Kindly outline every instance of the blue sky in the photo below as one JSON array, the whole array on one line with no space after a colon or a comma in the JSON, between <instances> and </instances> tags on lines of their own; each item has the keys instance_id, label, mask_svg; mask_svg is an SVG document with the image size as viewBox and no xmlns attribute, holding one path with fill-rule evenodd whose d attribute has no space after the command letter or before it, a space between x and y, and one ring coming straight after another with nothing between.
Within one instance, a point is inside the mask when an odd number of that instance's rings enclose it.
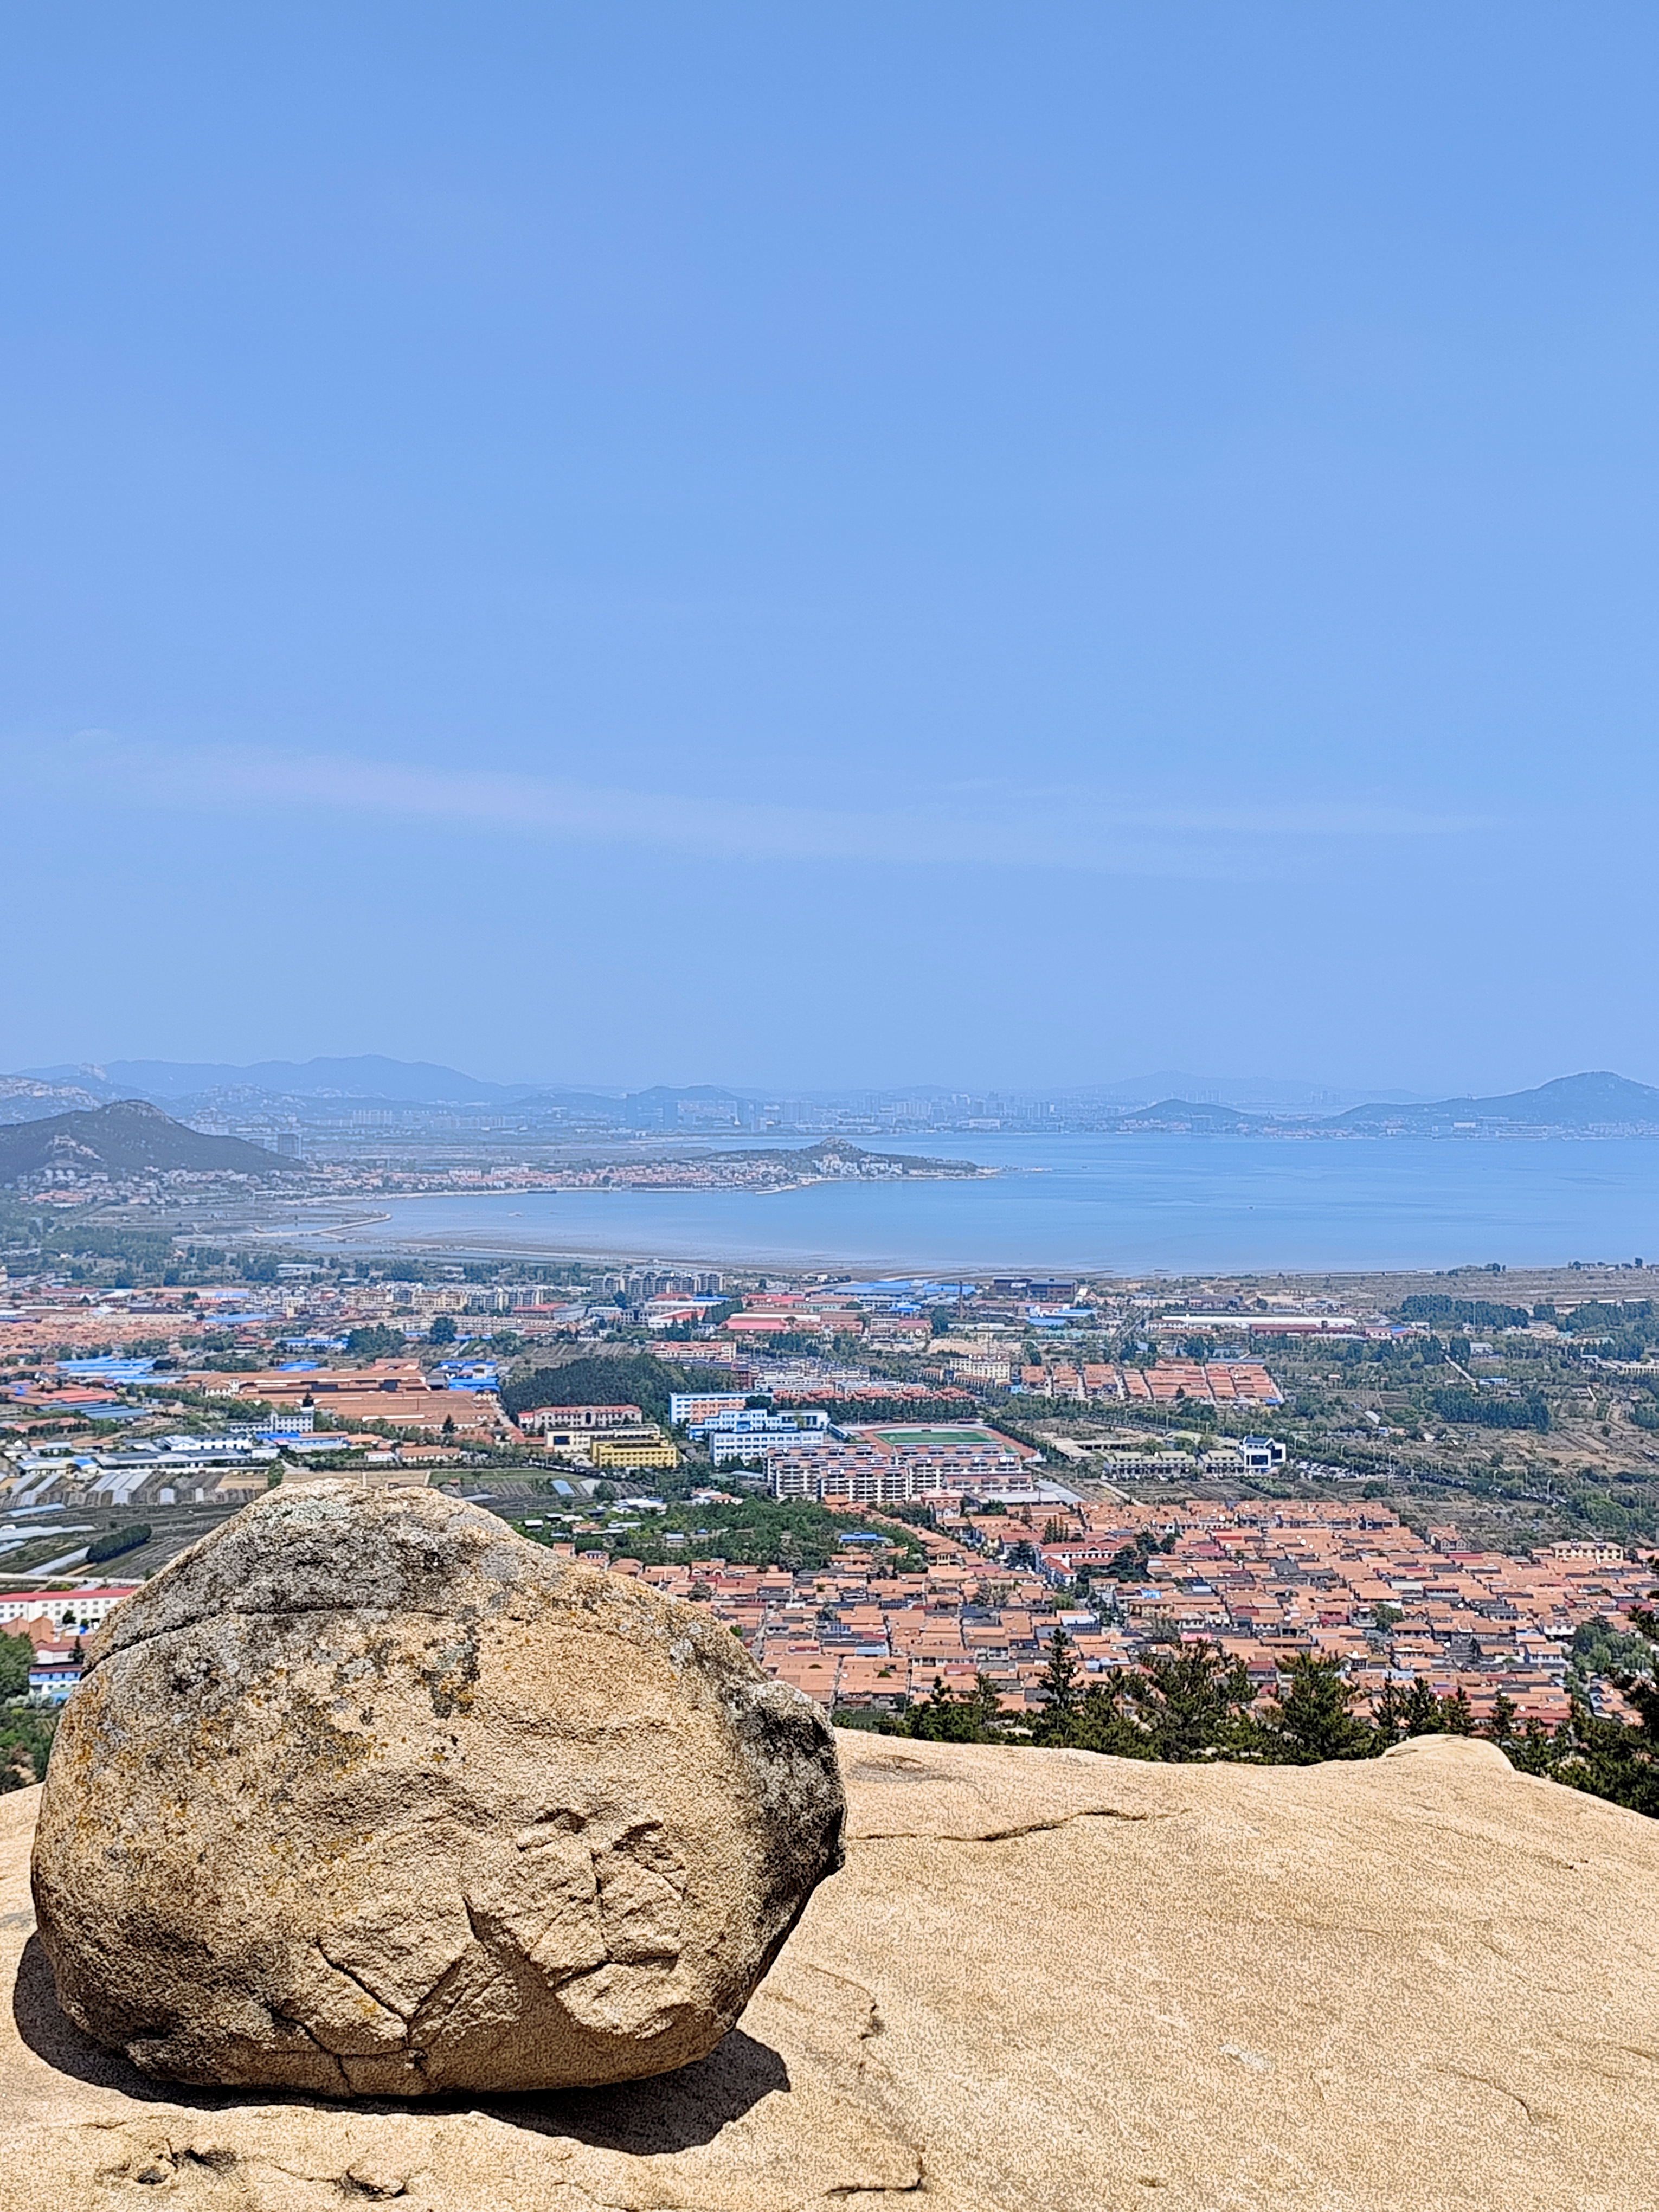
<instances>
[{"instance_id":1,"label":"blue sky","mask_svg":"<svg viewBox=\"0 0 1659 2212\"><path fill-rule=\"evenodd\" d=\"M0 1066L124 1056L233 1059L380 1051L517 1079L1066 1085L1169 1066L1488 1091L1598 1065L1659 1081L1653 907L1659 316L1659 17L1632 5L179 5L0 13L0 222L8 333L0 354L0 763L7 917Z\"/></svg>"}]
</instances>

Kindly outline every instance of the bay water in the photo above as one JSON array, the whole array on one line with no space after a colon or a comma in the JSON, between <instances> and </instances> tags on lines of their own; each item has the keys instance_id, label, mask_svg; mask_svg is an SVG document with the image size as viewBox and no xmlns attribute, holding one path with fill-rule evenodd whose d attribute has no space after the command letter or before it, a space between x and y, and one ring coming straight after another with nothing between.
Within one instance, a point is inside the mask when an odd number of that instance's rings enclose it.
<instances>
[{"instance_id":1,"label":"bay water","mask_svg":"<svg viewBox=\"0 0 1659 2212\"><path fill-rule=\"evenodd\" d=\"M1442 1268L1473 1263L1540 1266L1659 1257L1659 1138L1262 1138L1162 1133L1041 1136L986 1133L859 1140L872 1149L973 1160L1002 1172L978 1180L829 1181L781 1192L617 1190L388 1199L388 1219L362 1223L340 1241L362 1251L412 1248L532 1258L562 1257L896 1273L1023 1270L1127 1274Z\"/></svg>"}]
</instances>

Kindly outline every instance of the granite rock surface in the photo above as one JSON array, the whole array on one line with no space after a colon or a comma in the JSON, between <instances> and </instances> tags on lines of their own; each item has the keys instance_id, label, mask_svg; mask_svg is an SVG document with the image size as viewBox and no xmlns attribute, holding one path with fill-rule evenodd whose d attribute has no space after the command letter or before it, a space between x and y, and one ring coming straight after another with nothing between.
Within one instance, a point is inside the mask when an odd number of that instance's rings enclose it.
<instances>
[{"instance_id":1,"label":"granite rock surface","mask_svg":"<svg viewBox=\"0 0 1659 2212\"><path fill-rule=\"evenodd\" d=\"M404 2103L167 2090L83 2037L58 2009L30 1919L26 1864L36 1791L0 1800L0 1972L15 1996L0 2027L0 2212L105 2212L166 2204L198 2212L329 2212L382 2202L417 2212L890 2212L910 2200L943 2212L1650 2212L1659 2121L1658 1824L1510 1770L1490 1747L1435 1738L1369 1763L1291 1770L1162 1768L1076 1754L933 1746L842 1735L849 1805L848 1867L820 1888L732 2033L708 2058L658 2079L581 2092Z\"/></svg>"},{"instance_id":2,"label":"granite rock surface","mask_svg":"<svg viewBox=\"0 0 1659 2212\"><path fill-rule=\"evenodd\" d=\"M155 2077L202 2086L270 2086L337 2096L447 2094L588 2085L661 2073L706 2056L731 2028L818 1881L839 1865L844 1805L831 1733L810 1700L767 1679L727 1631L643 1584L562 1560L476 1508L417 1489L371 1494L330 1482L276 1488L142 1587L91 1644L88 1673L60 1723L35 1844L34 1903L64 2013Z\"/></svg>"}]
</instances>

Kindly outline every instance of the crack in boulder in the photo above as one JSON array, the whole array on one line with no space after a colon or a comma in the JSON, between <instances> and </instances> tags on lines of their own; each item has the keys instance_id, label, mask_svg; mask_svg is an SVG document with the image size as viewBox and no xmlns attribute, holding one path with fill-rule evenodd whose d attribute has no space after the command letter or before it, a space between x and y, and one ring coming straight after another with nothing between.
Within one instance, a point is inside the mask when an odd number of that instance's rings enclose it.
<instances>
[{"instance_id":1,"label":"crack in boulder","mask_svg":"<svg viewBox=\"0 0 1659 2212\"><path fill-rule=\"evenodd\" d=\"M1182 1818L1190 1808L1181 1807L1155 1811L1129 1811L1118 1808L1089 1808L1003 1827L966 1832L940 1829L858 1830L848 1838L853 1845L870 1842L901 1840L977 1844L1001 1842L1059 1830L1081 1821L1098 1820L1137 1824Z\"/></svg>"}]
</instances>

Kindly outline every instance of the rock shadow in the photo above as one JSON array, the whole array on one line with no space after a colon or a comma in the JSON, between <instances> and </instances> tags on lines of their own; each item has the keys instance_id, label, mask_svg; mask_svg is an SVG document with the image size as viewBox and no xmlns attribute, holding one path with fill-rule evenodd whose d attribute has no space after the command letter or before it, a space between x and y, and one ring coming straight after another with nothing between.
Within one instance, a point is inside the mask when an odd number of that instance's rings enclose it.
<instances>
[{"instance_id":1,"label":"rock shadow","mask_svg":"<svg viewBox=\"0 0 1659 2212\"><path fill-rule=\"evenodd\" d=\"M37 1935L30 1936L21 1954L13 1991L13 2016L20 2038L33 2053L57 2073L146 2102L216 2112L283 2103L313 2109L441 2113L483 2110L502 2123L547 2136L567 2137L592 2147L644 2155L677 2152L708 2143L768 2095L790 2091L790 2075L781 2054L737 2028L708 2057L669 2074L592 2089L392 2099L331 2100L266 2087L208 2089L151 2079L119 2053L100 2045L76 2027L58 2005L50 1963Z\"/></svg>"},{"instance_id":2,"label":"rock shadow","mask_svg":"<svg viewBox=\"0 0 1659 2212\"><path fill-rule=\"evenodd\" d=\"M31 1934L21 1952L14 1985L12 2005L14 2022L23 2044L54 2071L100 2087L116 2089L137 2100L208 2106L222 2103L223 2099L180 2085L167 2085L150 2081L121 2053L102 2046L80 2031L63 2012L58 2002L51 1965L38 1936Z\"/></svg>"},{"instance_id":3,"label":"rock shadow","mask_svg":"<svg viewBox=\"0 0 1659 2212\"><path fill-rule=\"evenodd\" d=\"M788 2093L792 2085L787 2065L776 2050L734 2028L708 2057L671 2073L599 2088L477 2098L467 2107L485 2109L497 2119L545 2135L568 2137L588 2146L642 2156L671 2153L708 2143L769 2095Z\"/></svg>"}]
</instances>

